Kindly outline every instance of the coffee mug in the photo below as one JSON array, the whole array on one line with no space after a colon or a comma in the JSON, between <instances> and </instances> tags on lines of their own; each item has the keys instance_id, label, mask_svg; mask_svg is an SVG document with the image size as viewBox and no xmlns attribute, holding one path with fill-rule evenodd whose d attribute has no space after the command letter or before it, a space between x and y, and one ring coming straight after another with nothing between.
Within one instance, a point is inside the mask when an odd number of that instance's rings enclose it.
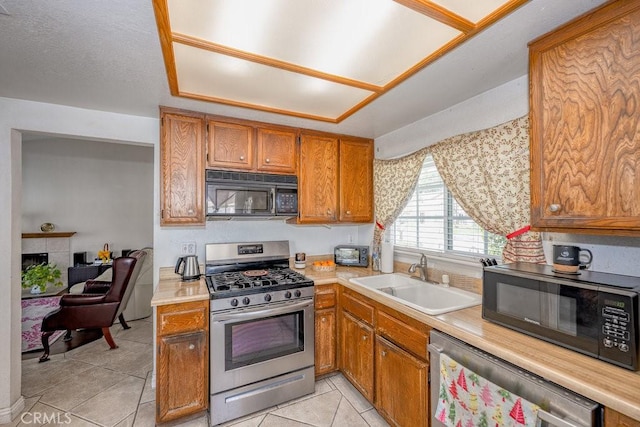
<instances>
[{"instance_id":1,"label":"coffee mug","mask_svg":"<svg viewBox=\"0 0 640 427\"><path fill-rule=\"evenodd\" d=\"M553 269L559 272L576 273L581 268L588 268L592 261L592 254L590 250L581 248L576 246L554 245L553 248ZM580 257L581 254L588 254L588 261L584 262L581 262Z\"/></svg>"}]
</instances>

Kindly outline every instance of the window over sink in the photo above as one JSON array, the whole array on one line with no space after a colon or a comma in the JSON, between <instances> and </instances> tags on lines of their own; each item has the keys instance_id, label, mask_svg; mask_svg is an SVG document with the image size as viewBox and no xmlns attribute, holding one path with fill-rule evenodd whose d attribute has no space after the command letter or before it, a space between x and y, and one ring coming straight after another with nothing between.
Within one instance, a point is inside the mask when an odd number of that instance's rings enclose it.
<instances>
[{"instance_id":1,"label":"window over sink","mask_svg":"<svg viewBox=\"0 0 640 427\"><path fill-rule=\"evenodd\" d=\"M425 158L417 184L409 202L390 229L390 236L395 246L416 249L433 251L457 255L501 257L503 247L506 241L505 237L488 232L473 221L459 205L446 187L430 154Z\"/></svg>"}]
</instances>

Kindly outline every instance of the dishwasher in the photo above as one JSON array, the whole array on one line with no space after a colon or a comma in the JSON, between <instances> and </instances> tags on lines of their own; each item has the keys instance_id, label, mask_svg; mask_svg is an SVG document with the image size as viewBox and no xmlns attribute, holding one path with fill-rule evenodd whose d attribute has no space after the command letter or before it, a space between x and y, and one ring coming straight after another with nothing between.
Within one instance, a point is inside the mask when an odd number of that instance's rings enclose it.
<instances>
[{"instance_id":1,"label":"dishwasher","mask_svg":"<svg viewBox=\"0 0 640 427\"><path fill-rule=\"evenodd\" d=\"M430 355L431 423L432 427L515 426L601 427L603 418L601 405L482 351L444 333L432 331L430 335L429 351Z\"/></svg>"}]
</instances>

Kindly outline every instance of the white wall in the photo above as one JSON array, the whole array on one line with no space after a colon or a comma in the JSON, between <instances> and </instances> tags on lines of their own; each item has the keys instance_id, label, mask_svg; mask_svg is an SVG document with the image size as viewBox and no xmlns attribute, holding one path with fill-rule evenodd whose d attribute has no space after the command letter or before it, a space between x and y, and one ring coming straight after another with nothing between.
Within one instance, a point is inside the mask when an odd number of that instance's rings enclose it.
<instances>
[{"instance_id":1,"label":"white wall","mask_svg":"<svg viewBox=\"0 0 640 427\"><path fill-rule=\"evenodd\" d=\"M153 147L73 139L47 139L22 142L23 167L22 180L22 232L39 232L41 223L52 222L58 231L73 231L77 233L70 240L71 252L87 252L88 261L93 260L106 242L118 256L122 249L139 249L153 244Z\"/></svg>"},{"instance_id":2,"label":"white wall","mask_svg":"<svg viewBox=\"0 0 640 427\"><path fill-rule=\"evenodd\" d=\"M373 234L373 225L355 226L296 226L287 224L282 221L265 220L261 221L208 221L205 227L198 227L174 229L160 229L155 234L155 241L157 246L163 248L162 254L156 255L155 260L163 266L175 265L178 256L180 256L181 242L196 242L196 250L200 263L204 263L205 257L205 243L212 243L250 241L277 240L289 240L291 256L297 252L304 252L308 255L322 255L332 253L334 245L349 243L350 238L353 244L371 245Z\"/></svg>"},{"instance_id":3,"label":"white wall","mask_svg":"<svg viewBox=\"0 0 640 427\"><path fill-rule=\"evenodd\" d=\"M412 124L375 139L376 158L388 159L405 155L449 137L488 128L528 114L529 87L527 75L519 78L467 100L450 108L422 119Z\"/></svg>"}]
</instances>

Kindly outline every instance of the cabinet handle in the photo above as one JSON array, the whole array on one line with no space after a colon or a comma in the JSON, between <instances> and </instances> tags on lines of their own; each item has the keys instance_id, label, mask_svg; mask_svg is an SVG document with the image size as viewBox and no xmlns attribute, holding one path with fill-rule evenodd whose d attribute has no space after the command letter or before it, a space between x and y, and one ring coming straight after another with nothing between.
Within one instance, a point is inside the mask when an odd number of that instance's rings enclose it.
<instances>
[{"instance_id":1,"label":"cabinet handle","mask_svg":"<svg viewBox=\"0 0 640 427\"><path fill-rule=\"evenodd\" d=\"M322 321L321 319L322 322L326 322L326 317L322 317Z\"/></svg>"},{"instance_id":2,"label":"cabinet handle","mask_svg":"<svg viewBox=\"0 0 640 427\"><path fill-rule=\"evenodd\" d=\"M189 215L191 215L195 212L191 209L189 209L188 212Z\"/></svg>"},{"instance_id":3,"label":"cabinet handle","mask_svg":"<svg viewBox=\"0 0 640 427\"><path fill-rule=\"evenodd\" d=\"M192 350L196 347L195 346L194 344L190 344L188 348L190 349L188 350Z\"/></svg>"},{"instance_id":4,"label":"cabinet handle","mask_svg":"<svg viewBox=\"0 0 640 427\"><path fill-rule=\"evenodd\" d=\"M365 335L364 334L362 338L364 342L365 341L367 340L367 336Z\"/></svg>"},{"instance_id":5,"label":"cabinet handle","mask_svg":"<svg viewBox=\"0 0 640 427\"><path fill-rule=\"evenodd\" d=\"M266 163L270 163L270 159L268 158L266 159L265 160Z\"/></svg>"},{"instance_id":6,"label":"cabinet handle","mask_svg":"<svg viewBox=\"0 0 640 427\"><path fill-rule=\"evenodd\" d=\"M384 351L381 351L382 358L383 357L385 357L387 353L387 352L383 350Z\"/></svg>"},{"instance_id":7,"label":"cabinet handle","mask_svg":"<svg viewBox=\"0 0 640 427\"><path fill-rule=\"evenodd\" d=\"M327 210L327 215L330 216L331 214L332 213L330 208L328 209Z\"/></svg>"},{"instance_id":8,"label":"cabinet handle","mask_svg":"<svg viewBox=\"0 0 640 427\"><path fill-rule=\"evenodd\" d=\"M351 211L349 210L347 210L346 213L346 215L351 215Z\"/></svg>"},{"instance_id":9,"label":"cabinet handle","mask_svg":"<svg viewBox=\"0 0 640 427\"><path fill-rule=\"evenodd\" d=\"M561 205L557 204L552 204L550 205L549 206L549 211L553 212L557 212L560 211L561 207Z\"/></svg>"},{"instance_id":10,"label":"cabinet handle","mask_svg":"<svg viewBox=\"0 0 640 427\"><path fill-rule=\"evenodd\" d=\"M244 155L241 155L239 159L242 161L246 160L245 159Z\"/></svg>"}]
</instances>

